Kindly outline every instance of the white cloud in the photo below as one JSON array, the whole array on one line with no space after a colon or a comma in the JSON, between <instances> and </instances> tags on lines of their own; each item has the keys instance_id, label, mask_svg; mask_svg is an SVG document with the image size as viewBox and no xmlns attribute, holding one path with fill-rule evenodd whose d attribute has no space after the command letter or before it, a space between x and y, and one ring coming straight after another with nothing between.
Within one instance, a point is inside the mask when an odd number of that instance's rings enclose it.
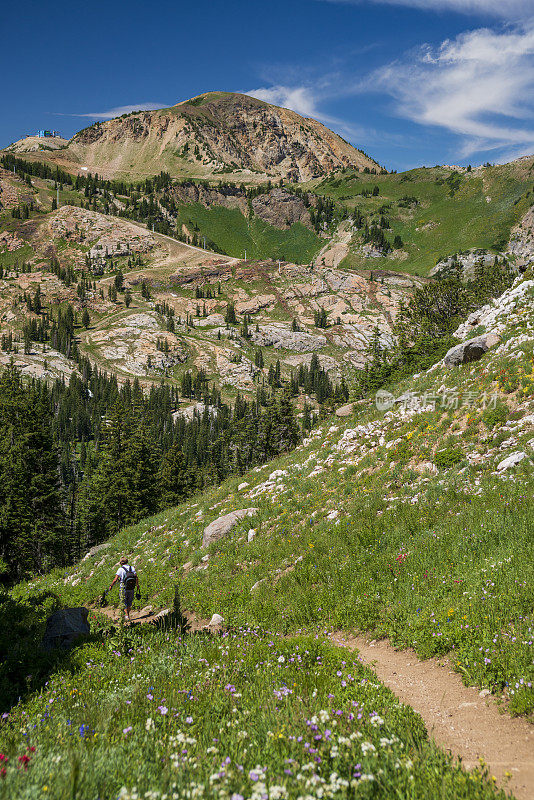
<instances>
[{"instance_id":1,"label":"white cloud","mask_svg":"<svg viewBox=\"0 0 534 800\"><path fill-rule=\"evenodd\" d=\"M482 29L460 34L455 40L445 40L438 49L424 47L408 58L377 69L358 90L384 91L394 98L395 110L398 115L426 125L438 126L462 137L461 155L466 156L473 153L506 148L520 154L534 151L534 27L498 31Z\"/></svg>"},{"instance_id":2,"label":"white cloud","mask_svg":"<svg viewBox=\"0 0 534 800\"><path fill-rule=\"evenodd\" d=\"M466 14L476 14L496 16L508 19L527 19L534 11L534 0L368 0L366 1L383 4L404 6L426 11L438 12L451 11ZM367 0L327 0L331 2L349 4L361 4Z\"/></svg>"},{"instance_id":3,"label":"white cloud","mask_svg":"<svg viewBox=\"0 0 534 800\"><path fill-rule=\"evenodd\" d=\"M316 104L316 99L308 87L301 86L291 87L280 85L273 85L275 86L261 88L247 91L246 94L274 105L290 109L304 116L313 117L319 116Z\"/></svg>"},{"instance_id":4,"label":"white cloud","mask_svg":"<svg viewBox=\"0 0 534 800\"><path fill-rule=\"evenodd\" d=\"M109 120L122 115L137 111L147 111L156 110L169 107L167 104L148 102L138 104L121 106L110 109L106 111L98 112L92 112L76 114L70 114L69 116L83 117L96 120Z\"/></svg>"}]
</instances>

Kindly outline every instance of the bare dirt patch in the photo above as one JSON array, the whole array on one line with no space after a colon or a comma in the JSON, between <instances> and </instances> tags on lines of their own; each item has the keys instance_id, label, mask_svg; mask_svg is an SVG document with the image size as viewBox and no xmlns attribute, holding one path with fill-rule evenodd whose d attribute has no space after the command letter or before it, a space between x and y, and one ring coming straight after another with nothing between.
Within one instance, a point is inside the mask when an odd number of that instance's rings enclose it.
<instances>
[{"instance_id":1,"label":"bare dirt patch","mask_svg":"<svg viewBox=\"0 0 534 800\"><path fill-rule=\"evenodd\" d=\"M460 758L467 770L480 765L480 758L487 765L491 776L495 776L498 784L511 791L518 800L531 800L534 796L534 726L525 720L502 713L491 696L482 698L476 688L464 686L458 674L453 671L447 659L429 659L422 662L412 650L398 651L386 641L371 641L344 633L336 633L333 638L336 644L358 651L363 663L372 667L382 682L395 692L401 701L412 706L422 717L429 733L439 746L451 752L454 757Z\"/></svg>"}]
</instances>

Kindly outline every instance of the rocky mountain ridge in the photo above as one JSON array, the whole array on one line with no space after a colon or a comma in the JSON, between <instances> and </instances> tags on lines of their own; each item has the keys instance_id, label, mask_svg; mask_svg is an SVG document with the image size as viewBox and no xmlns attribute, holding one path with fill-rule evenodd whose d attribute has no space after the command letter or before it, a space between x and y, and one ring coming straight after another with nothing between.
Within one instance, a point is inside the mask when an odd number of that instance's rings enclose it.
<instances>
[{"instance_id":1,"label":"rocky mountain ridge","mask_svg":"<svg viewBox=\"0 0 534 800\"><path fill-rule=\"evenodd\" d=\"M77 133L64 148L51 152L44 151L37 153L39 158L74 172L84 169L107 178L142 178L167 170L172 176L193 175L200 177L229 173L242 173L242 178L252 182L270 177L293 181L309 180L347 167L380 170L377 163L316 120L303 117L289 109L277 107L243 94L212 92L162 110L137 112L93 125ZM37 157L30 149L29 155Z\"/></svg>"}]
</instances>

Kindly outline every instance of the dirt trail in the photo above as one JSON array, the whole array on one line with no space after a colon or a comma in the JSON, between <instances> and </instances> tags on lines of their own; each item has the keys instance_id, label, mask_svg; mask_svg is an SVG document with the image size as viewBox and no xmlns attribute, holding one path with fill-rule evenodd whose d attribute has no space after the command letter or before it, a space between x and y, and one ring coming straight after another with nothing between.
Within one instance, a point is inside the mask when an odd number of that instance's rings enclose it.
<instances>
[{"instance_id":1,"label":"dirt trail","mask_svg":"<svg viewBox=\"0 0 534 800\"><path fill-rule=\"evenodd\" d=\"M164 613L154 611L151 606L147 606L139 610L132 608L130 612L130 623L134 626L141 624L154 623L159 619L163 618L170 609L164 610ZM190 625L190 632L194 632L202 631L209 627L209 620L200 617L194 612L190 612L184 609L183 613ZM119 622L122 611L111 606L88 605L88 607L94 614L102 614L115 623Z\"/></svg>"},{"instance_id":2,"label":"dirt trail","mask_svg":"<svg viewBox=\"0 0 534 800\"><path fill-rule=\"evenodd\" d=\"M495 776L499 785L512 792L518 800L534 800L534 726L520 718L513 718L501 712L492 697L481 698L476 688L464 686L459 675L454 672L446 659L421 661L413 650L397 651L386 641L368 641L364 638L338 632L332 639L336 644L358 650L362 661L373 668L380 680L392 690L403 703L410 705L421 715L429 733L440 747L461 758L464 766L469 769L479 766L481 757L487 765L491 776Z\"/></svg>"}]
</instances>

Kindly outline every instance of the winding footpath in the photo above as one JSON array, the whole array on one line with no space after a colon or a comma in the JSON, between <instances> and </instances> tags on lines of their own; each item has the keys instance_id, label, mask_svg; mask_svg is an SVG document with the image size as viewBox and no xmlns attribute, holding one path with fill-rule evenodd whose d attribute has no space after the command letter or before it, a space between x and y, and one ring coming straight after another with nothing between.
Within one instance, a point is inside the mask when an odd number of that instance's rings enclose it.
<instances>
[{"instance_id":1,"label":"winding footpath","mask_svg":"<svg viewBox=\"0 0 534 800\"><path fill-rule=\"evenodd\" d=\"M454 672L447 658L420 660L413 650L397 650L385 640L373 641L344 632L339 632L330 637L333 643L357 652L361 661L372 669L380 680L393 691L404 704L409 705L422 717L429 735L439 746L461 761L467 770L486 765L490 776L495 778L497 785L509 792L518 800L534 800L534 725L522 718L513 718L501 711L491 696L481 696L477 688L464 685L458 673ZM132 613L133 625L152 622L156 618L150 606ZM185 612L191 624L191 632L205 631L209 621L198 618L196 614ZM92 611L106 616L114 622L118 622L118 610L110 607L93 607Z\"/></svg>"},{"instance_id":2,"label":"winding footpath","mask_svg":"<svg viewBox=\"0 0 534 800\"><path fill-rule=\"evenodd\" d=\"M500 711L492 696L481 697L477 688L464 686L458 673L453 671L447 659L429 659L422 662L412 650L398 651L386 641L371 641L345 633L337 633L332 638L334 643L357 651L363 663L372 668L380 680L393 691L402 702L413 707L423 719L429 734L439 746L461 760L464 767L470 769L481 765L481 759L499 786L511 792L517 800L534 800L534 725L521 718L514 718Z\"/></svg>"}]
</instances>

